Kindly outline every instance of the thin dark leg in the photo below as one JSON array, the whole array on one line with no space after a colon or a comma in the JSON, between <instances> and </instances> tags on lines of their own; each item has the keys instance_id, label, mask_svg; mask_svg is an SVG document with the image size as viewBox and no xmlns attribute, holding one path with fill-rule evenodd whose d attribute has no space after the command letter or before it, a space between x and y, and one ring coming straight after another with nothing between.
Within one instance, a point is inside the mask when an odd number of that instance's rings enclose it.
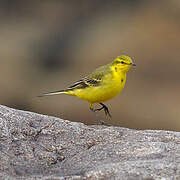
<instances>
[{"instance_id":1,"label":"thin dark leg","mask_svg":"<svg viewBox=\"0 0 180 180\"><path fill-rule=\"evenodd\" d=\"M94 113L96 117L100 122L102 125L110 126L112 125L102 120L102 118L95 112L98 110L90 107L90 110ZM103 108L102 107L102 109L103 109Z\"/></svg>"},{"instance_id":2,"label":"thin dark leg","mask_svg":"<svg viewBox=\"0 0 180 180\"><path fill-rule=\"evenodd\" d=\"M105 104L101 103L98 104L102 105L102 107L98 109L95 109L95 111L99 111L103 109L104 109L105 114L109 116L111 118L112 117L107 106Z\"/></svg>"}]
</instances>

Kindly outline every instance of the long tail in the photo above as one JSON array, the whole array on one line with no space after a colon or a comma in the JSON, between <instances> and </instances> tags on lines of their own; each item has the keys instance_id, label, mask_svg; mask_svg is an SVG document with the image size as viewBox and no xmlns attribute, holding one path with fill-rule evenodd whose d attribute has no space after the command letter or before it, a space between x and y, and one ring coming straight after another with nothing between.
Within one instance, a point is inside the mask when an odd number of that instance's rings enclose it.
<instances>
[{"instance_id":1,"label":"long tail","mask_svg":"<svg viewBox=\"0 0 180 180\"><path fill-rule=\"evenodd\" d=\"M67 91L63 90L58 90L60 91L56 91L44 93L36 97L41 97L45 96L56 95L63 94Z\"/></svg>"}]
</instances>

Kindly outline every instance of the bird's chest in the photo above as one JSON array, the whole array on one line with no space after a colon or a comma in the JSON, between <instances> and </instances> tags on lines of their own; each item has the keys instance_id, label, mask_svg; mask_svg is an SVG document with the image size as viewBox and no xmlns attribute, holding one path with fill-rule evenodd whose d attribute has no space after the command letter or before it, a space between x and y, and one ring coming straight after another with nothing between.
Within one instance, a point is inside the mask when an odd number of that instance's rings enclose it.
<instances>
[{"instance_id":1,"label":"bird's chest","mask_svg":"<svg viewBox=\"0 0 180 180\"><path fill-rule=\"evenodd\" d=\"M121 91L123 88L125 84L126 80L126 74L124 73L114 73L108 82L110 83L105 85L107 86L107 89L111 89L113 91L117 92L117 93Z\"/></svg>"},{"instance_id":2,"label":"bird's chest","mask_svg":"<svg viewBox=\"0 0 180 180\"><path fill-rule=\"evenodd\" d=\"M108 83L104 84L103 89L102 87L104 96L105 97L108 99L112 98L121 92L121 91L124 87L126 79L126 75L122 74L116 74L111 77L109 77L110 79L106 81L104 81Z\"/></svg>"}]
</instances>

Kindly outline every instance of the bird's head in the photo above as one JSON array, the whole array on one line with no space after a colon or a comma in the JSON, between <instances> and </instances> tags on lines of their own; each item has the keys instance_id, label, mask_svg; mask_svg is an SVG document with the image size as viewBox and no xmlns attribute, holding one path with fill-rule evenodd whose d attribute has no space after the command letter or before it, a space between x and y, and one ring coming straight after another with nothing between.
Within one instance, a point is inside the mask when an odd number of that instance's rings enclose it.
<instances>
[{"instance_id":1,"label":"bird's head","mask_svg":"<svg viewBox=\"0 0 180 180\"><path fill-rule=\"evenodd\" d=\"M117 56L119 57L115 58L112 64L115 68L116 71L116 69L119 70L127 72L131 67L132 66L136 66L135 62L134 64L131 58L125 55L120 55L122 56Z\"/></svg>"}]
</instances>

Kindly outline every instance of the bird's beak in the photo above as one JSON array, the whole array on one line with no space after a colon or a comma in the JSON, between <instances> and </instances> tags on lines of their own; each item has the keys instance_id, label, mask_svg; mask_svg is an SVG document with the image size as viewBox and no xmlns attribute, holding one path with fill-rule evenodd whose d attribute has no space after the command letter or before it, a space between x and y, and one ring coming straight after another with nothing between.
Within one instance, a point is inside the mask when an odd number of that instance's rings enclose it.
<instances>
[{"instance_id":1,"label":"bird's beak","mask_svg":"<svg viewBox=\"0 0 180 180\"><path fill-rule=\"evenodd\" d=\"M136 64L132 62L131 64L132 66L136 66Z\"/></svg>"}]
</instances>

